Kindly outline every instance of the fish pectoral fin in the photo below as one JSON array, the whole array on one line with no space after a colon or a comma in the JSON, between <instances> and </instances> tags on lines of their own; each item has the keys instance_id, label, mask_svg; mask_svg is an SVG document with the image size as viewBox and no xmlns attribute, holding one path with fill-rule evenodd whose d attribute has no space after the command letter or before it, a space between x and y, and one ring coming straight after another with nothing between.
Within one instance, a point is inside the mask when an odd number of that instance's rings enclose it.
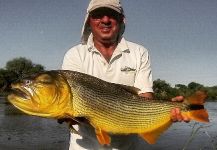
<instances>
[{"instance_id":1,"label":"fish pectoral fin","mask_svg":"<svg viewBox=\"0 0 217 150\"><path fill-rule=\"evenodd\" d=\"M104 131L100 129L95 129L96 136L98 140L98 142L102 145L110 145L111 139L109 135Z\"/></svg>"},{"instance_id":2,"label":"fish pectoral fin","mask_svg":"<svg viewBox=\"0 0 217 150\"><path fill-rule=\"evenodd\" d=\"M166 130L171 126L172 122L170 120L168 121L159 127L158 127L155 129L154 130L139 134L144 140L150 144L155 144L159 136Z\"/></svg>"}]
</instances>

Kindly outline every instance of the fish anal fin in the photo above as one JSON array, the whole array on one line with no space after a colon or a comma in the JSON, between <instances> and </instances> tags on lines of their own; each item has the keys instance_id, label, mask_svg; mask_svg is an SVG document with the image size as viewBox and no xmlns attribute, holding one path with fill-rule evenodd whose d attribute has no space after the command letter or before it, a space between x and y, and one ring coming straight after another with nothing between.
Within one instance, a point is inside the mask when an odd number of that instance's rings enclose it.
<instances>
[{"instance_id":1,"label":"fish anal fin","mask_svg":"<svg viewBox=\"0 0 217 150\"><path fill-rule=\"evenodd\" d=\"M196 121L205 123L209 122L209 118L207 110L203 109L199 109L201 110L192 110L188 112L183 112L182 115L185 116L186 116L191 119Z\"/></svg>"},{"instance_id":2,"label":"fish anal fin","mask_svg":"<svg viewBox=\"0 0 217 150\"><path fill-rule=\"evenodd\" d=\"M100 129L95 129L96 136L98 141L101 145L110 145L111 139L109 135L104 131Z\"/></svg>"},{"instance_id":3,"label":"fish anal fin","mask_svg":"<svg viewBox=\"0 0 217 150\"><path fill-rule=\"evenodd\" d=\"M169 120L167 122L163 124L159 127L157 127L157 128L150 131L139 134L144 140L150 144L155 144L159 136L166 130L171 126L172 122L173 121Z\"/></svg>"},{"instance_id":4,"label":"fish anal fin","mask_svg":"<svg viewBox=\"0 0 217 150\"><path fill-rule=\"evenodd\" d=\"M159 136L157 136L152 133L141 133L143 134L139 134L147 143L151 144L155 144L158 137Z\"/></svg>"}]
</instances>

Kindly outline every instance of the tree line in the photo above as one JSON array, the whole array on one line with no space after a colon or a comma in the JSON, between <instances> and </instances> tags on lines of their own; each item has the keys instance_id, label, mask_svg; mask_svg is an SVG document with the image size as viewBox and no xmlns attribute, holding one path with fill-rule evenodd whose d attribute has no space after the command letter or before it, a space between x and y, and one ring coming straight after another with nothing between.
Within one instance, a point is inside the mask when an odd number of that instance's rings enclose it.
<instances>
[{"instance_id":1,"label":"tree line","mask_svg":"<svg viewBox=\"0 0 217 150\"><path fill-rule=\"evenodd\" d=\"M35 64L30 60L23 57L18 57L20 58L15 58L7 62L5 67L4 68L0 68L0 95L4 95L5 94L9 91L10 87L10 84L15 81L29 75L42 71L44 71L44 67L43 66L39 64Z\"/></svg>"},{"instance_id":2,"label":"tree line","mask_svg":"<svg viewBox=\"0 0 217 150\"><path fill-rule=\"evenodd\" d=\"M42 65L38 64L35 64L30 60L23 57L18 57L20 58L15 58L7 62L5 67L4 68L0 68L0 96L2 95L6 95L7 93L10 89L10 84L13 82L22 78L38 72L44 71L45 69ZM158 79L153 82L153 89L155 94L155 98L157 99L168 100L178 95L188 96L194 93L195 91L202 90L206 91L208 96L207 99L210 100L216 100L217 102L217 85L212 87L208 87L198 83L194 82L192 82L187 85L180 84L176 84L175 87L171 87L171 85L164 80Z\"/></svg>"}]
</instances>

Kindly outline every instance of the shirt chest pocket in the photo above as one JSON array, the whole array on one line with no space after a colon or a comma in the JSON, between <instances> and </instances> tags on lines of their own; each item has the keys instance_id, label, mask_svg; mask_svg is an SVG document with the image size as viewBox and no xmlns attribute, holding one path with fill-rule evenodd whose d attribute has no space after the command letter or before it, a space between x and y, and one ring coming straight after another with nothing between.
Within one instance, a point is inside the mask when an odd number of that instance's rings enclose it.
<instances>
[{"instance_id":1,"label":"shirt chest pocket","mask_svg":"<svg viewBox=\"0 0 217 150\"><path fill-rule=\"evenodd\" d=\"M133 86L135 81L136 72L136 68L133 66L121 66L120 71L120 79L122 84Z\"/></svg>"}]
</instances>

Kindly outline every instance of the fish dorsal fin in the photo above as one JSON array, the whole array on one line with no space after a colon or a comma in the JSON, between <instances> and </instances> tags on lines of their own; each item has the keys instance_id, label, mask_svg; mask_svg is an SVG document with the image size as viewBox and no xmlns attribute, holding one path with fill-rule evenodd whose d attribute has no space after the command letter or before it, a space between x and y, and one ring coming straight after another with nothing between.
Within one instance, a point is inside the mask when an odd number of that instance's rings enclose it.
<instances>
[{"instance_id":1,"label":"fish dorsal fin","mask_svg":"<svg viewBox=\"0 0 217 150\"><path fill-rule=\"evenodd\" d=\"M99 129L95 128L95 131L98 142L102 145L110 145L111 139L109 135L108 136L107 132L104 131L98 128Z\"/></svg>"},{"instance_id":2,"label":"fish dorsal fin","mask_svg":"<svg viewBox=\"0 0 217 150\"><path fill-rule=\"evenodd\" d=\"M190 104L197 105L203 105L207 96L207 94L203 91L197 91L191 96L189 97L184 101Z\"/></svg>"},{"instance_id":3,"label":"fish dorsal fin","mask_svg":"<svg viewBox=\"0 0 217 150\"><path fill-rule=\"evenodd\" d=\"M140 90L140 89L135 87L126 85L118 84L119 86L128 92L132 93L133 94L138 95Z\"/></svg>"},{"instance_id":4,"label":"fish dorsal fin","mask_svg":"<svg viewBox=\"0 0 217 150\"><path fill-rule=\"evenodd\" d=\"M170 119L168 121L159 127L155 129L154 130L139 134L144 140L150 144L155 144L159 136L166 130L171 126L172 122Z\"/></svg>"}]
</instances>

